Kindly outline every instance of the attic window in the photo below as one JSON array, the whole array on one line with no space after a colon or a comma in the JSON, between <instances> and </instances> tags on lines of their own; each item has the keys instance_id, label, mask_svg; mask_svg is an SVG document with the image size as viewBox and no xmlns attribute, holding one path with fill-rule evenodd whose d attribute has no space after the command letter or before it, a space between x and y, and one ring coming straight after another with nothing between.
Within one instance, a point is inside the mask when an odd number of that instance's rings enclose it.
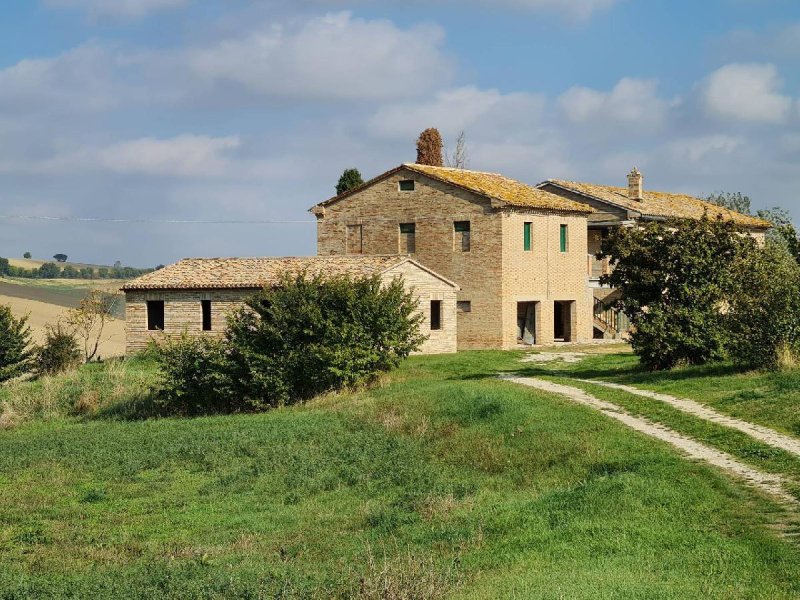
<instances>
[{"instance_id":1,"label":"attic window","mask_svg":"<svg viewBox=\"0 0 800 600\"><path fill-rule=\"evenodd\" d=\"M399 183L399 190L409 192L415 190L415 180L401 180Z\"/></svg>"}]
</instances>

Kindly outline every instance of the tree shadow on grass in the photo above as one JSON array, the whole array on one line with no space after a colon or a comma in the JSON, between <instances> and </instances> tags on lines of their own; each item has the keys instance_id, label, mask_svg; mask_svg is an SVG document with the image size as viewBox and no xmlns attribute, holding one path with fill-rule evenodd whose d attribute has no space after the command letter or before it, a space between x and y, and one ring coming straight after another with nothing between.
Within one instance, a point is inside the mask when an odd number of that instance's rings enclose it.
<instances>
[{"instance_id":1,"label":"tree shadow on grass","mask_svg":"<svg viewBox=\"0 0 800 600\"><path fill-rule=\"evenodd\" d=\"M506 367L492 372L480 373L471 373L467 375L449 377L449 381L476 381L495 378L503 374L511 374L524 377L539 377L546 376L579 379L589 379L610 380L627 383L669 383L694 379L724 377L744 373L748 371L729 363L716 363L699 366L680 367L667 371L651 371L639 363L634 364L621 368L617 365L606 368L590 365L583 367L578 363L571 365L555 362L541 364L531 363L520 363L515 367Z\"/></svg>"},{"instance_id":2,"label":"tree shadow on grass","mask_svg":"<svg viewBox=\"0 0 800 600\"><path fill-rule=\"evenodd\" d=\"M140 421L151 419L183 416L159 402L156 390L147 389L137 393L133 396L103 407L91 416L91 420L107 420Z\"/></svg>"}]
</instances>

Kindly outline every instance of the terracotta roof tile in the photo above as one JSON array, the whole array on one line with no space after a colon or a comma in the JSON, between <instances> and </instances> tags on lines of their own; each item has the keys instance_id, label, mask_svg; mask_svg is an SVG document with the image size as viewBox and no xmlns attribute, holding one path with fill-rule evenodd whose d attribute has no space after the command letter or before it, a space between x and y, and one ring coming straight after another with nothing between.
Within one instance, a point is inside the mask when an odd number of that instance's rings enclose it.
<instances>
[{"instance_id":1,"label":"terracotta roof tile","mask_svg":"<svg viewBox=\"0 0 800 600\"><path fill-rule=\"evenodd\" d=\"M359 255L352 256L296 257L274 258L188 258L154 272L149 273L126 284L122 290L191 289L259 289L279 281L282 274L286 272L295 274L306 271L310 274L324 274L330 276L349 275L355 277L366 277L381 273L409 259L405 256L375 256Z\"/></svg>"},{"instance_id":2,"label":"terracotta roof tile","mask_svg":"<svg viewBox=\"0 0 800 600\"><path fill-rule=\"evenodd\" d=\"M356 188L323 202L319 206L326 206L359 192L375 183L404 169L424 175L433 179L459 187L490 199L497 200L510 206L567 212L590 213L594 210L584 204L566 199L562 197L498 174L460 169L414 164L404 164L381 175Z\"/></svg>"},{"instance_id":3,"label":"terracotta roof tile","mask_svg":"<svg viewBox=\"0 0 800 600\"><path fill-rule=\"evenodd\" d=\"M630 199L626 188L560 180L548 180L539 185L553 184L580 194L594 197L598 199L647 216L665 218L685 218L700 219L705 212L711 217L720 216L734 221L742 226L756 228L769 228L772 224L759 218L739 213L688 195L644 190L642 201Z\"/></svg>"}]
</instances>

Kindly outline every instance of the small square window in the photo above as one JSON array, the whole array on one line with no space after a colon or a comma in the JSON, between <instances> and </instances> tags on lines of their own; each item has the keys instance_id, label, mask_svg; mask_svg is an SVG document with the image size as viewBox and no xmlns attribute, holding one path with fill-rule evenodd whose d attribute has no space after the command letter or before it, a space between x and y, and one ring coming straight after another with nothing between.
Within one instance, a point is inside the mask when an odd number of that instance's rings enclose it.
<instances>
[{"instance_id":1,"label":"small square window","mask_svg":"<svg viewBox=\"0 0 800 600\"><path fill-rule=\"evenodd\" d=\"M147 318L148 330L153 331L163 331L165 328L165 314L164 301L146 301L147 313Z\"/></svg>"},{"instance_id":2,"label":"small square window","mask_svg":"<svg viewBox=\"0 0 800 600\"><path fill-rule=\"evenodd\" d=\"M400 233L407 234L414 234L415 232L415 223L401 223L399 227L400 227Z\"/></svg>"},{"instance_id":3,"label":"small square window","mask_svg":"<svg viewBox=\"0 0 800 600\"><path fill-rule=\"evenodd\" d=\"M471 305L471 301L457 301L457 308L458 312L463 313L472 313Z\"/></svg>"},{"instance_id":4,"label":"small square window","mask_svg":"<svg viewBox=\"0 0 800 600\"><path fill-rule=\"evenodd\" d=\"M470 221L458 221L454 222L454 232L470 232L471 226Z\"/></svg>"},{"instance_id":5,"label":"small square window","mask_svg":"<svg viewBox=\"0 0 800 600\"><path fill-rule=\"evenodd\" d=\"M401 180L399 183L399 190L408 192L415 190L415 180Z\"/></svg>"}]
</instances>

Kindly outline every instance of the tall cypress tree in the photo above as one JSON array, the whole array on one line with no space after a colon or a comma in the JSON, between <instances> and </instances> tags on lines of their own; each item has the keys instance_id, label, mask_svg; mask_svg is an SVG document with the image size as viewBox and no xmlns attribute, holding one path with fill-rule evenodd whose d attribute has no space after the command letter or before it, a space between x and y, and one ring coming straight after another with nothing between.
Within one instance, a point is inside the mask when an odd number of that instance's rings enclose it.
<instances>
[{"instance_id":1,"label":"tall cypress tree","mask_svg":"<svg viewBox=\"0 0 800 600\"><path fill-rule=\"evenodd\" d=\"M443 143L442 138L439 132L436 128L428 128L421 133L417 142L417 164L433 166L439 167L443 166Z\"/></svg>"}]
</instances>

